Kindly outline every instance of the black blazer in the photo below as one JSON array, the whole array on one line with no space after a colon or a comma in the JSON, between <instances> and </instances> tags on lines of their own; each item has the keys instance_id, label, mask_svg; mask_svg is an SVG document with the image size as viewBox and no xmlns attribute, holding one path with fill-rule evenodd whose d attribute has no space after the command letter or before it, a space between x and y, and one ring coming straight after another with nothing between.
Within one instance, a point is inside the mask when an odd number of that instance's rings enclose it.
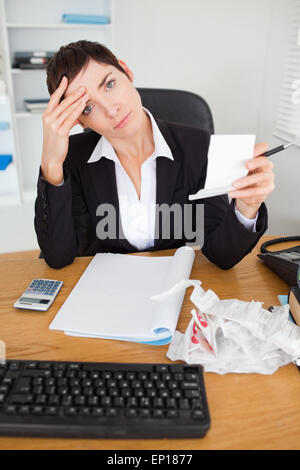
<instances>
[{"instance_id":1,"label":"black blazer","mask_svg":"<svg viewBox=\"0 0 300 470\"><path fill-rule=\"evenodd\" d=\"M100 240L96 234L96 226L101 218L95 214L100 203L110 203L114 205L118 220L119 210L114 162L104 157L93 163L86 163L101 136L92 131L69 136L69 150L63 166L65 183L61 186L52 185L41 178L41 169L38 177L34 224L39 245L44 258L48 265L54 268L60 268L72 263L76 256L92 256L99 252L132 253L138 250L123 238ZM238 220L234 211L233 200L230 205L227 195L218 196L194 201L188 201L188 195L195 193L204 186L207 167L207 157L209 142L209 132L193 127L156 119L156 121L173 154L174 162L168 158L158 157L156 161L156 173L157 181L156 204L166 203L170 205L174 203L193 205L193 223L195 229L196 204L204 204L204 244L201 250L209 260L224 269L230 268L251 251L267 228L267 212L265 204L261 205L255 233L248 231ZM181 239L171 238L166 240L159 236L149 251L176 248L192 241L185 239L184 232ZM117 235L120 227L117 223Z\"/></svg>"}]
</instances>

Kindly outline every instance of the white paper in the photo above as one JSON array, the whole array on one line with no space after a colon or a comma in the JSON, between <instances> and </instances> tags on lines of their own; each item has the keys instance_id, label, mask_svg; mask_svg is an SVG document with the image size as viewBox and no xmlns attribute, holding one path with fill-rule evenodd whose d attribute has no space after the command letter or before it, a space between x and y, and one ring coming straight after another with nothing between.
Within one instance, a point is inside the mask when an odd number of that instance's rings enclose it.
<instances>
[{"instance_id":1,"label":"white paper","mask_svg":"<svg viewBox=\"0 0 300 470\"><path fill-rule=\"evenodd\" d=\"M248 171L245 165L246 161L253 158L255 141L256 135L211 135L208 156L208 161L207 174L204 189L199 190L196 194L189 195L189 200L192 200L215 196L228 193L230 190L235 189L231 184L236 180L247 175Z\"/></svg>"},{"instance_id":2,"label":"white paper","mask_svg":"<svg viewBox=\"0 0 300 470\"><path fill-rule=\"evenodd\" d=\"M172 360L182 360L190 364L202 364L205 370L222 374L233 372L238 373L252 373L271 374L287 363L297 361L300 356L300 328L289 320L289 305L278 307L272 312L264 309L261 302L254 301L248 302L232 299L220 300L212 290L205 291L197 284L190 297L196 308L191 310L192 318L184 334L176 331L170 344L167 355Z\"/></svg>"},{"instance_id":3,"label":"white paper","mask_svg":"<svg viewBox=\"0 0 300 470\"><path fill-rule=\"evenodd\" d=\"M176 250L174 256L153 257L103 253L96 254L50 325L50 329L61 330L71 335L140 341L148 341L164 339L173 335L175 330L185 292L184 288L179 290L175 296L169 296L166 300L159 302L151 299L152 296L170 289L181 281L189 278L195 256L194 251L191 247L182 247Z\"/></svg>"}]
</instances>

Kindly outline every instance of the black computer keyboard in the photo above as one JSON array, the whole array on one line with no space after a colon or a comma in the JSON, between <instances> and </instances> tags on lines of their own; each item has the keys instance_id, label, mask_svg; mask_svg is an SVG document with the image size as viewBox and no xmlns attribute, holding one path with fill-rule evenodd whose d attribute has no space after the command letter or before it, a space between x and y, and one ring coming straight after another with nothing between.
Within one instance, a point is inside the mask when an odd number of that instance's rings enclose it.
<instances>
[{"instance_id":1,"label":"black computer keyboard","mask_svg":"<svg viewBox=\"0 0 300 470\"><path fill-rule=\"evenodd\" d=\"M34 361L7 360L5 364L0 365L0 435L50 437L105 438L196 438L204 436L210 425L210 420L201 366L174 364L91 363L83 362Z\"/></svg>"}]
</instances>

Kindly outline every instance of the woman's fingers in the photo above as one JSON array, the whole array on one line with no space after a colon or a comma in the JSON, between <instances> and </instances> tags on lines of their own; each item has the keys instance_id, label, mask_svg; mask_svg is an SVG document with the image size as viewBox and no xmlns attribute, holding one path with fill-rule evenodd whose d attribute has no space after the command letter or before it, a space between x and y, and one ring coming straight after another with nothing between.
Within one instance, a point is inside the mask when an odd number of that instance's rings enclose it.
<instances>
[{"instance_id":1,"label":"woman's fingers","mask_svg":"<svg viewBox=\"0 0 300 470\"><path fill-rule=\"evenodd\" d=\"M80 87L73 92L66 98L61 101L60 102L61 98L65 92L68 82L67 78L62 80L59 86L51 96L49 101L48 106L44 114L51 122L55 121L68 107L80 99L86 92L86 88L83 86Z\"/></svg>"},{"instance_id":2,"label":"woman's fingers","mask_svg":"<svg viewBox=\"0 0 300 470\"><path fill-rule=\"evenodd\" d=\"M267 157L262 156L258 156L246 162L246 166L248 170L252 171L260 169L263 171L272 171L274 166L271 160Z\"/></svg>"},{"instance_id":3,"label":"woman's fingers","mask_svg":"<svg viewBox=\"0 0 300 470\"><path fill-rule=\"evenodd\" d=\"M264 154L268 149L268 145L266 143L262 142L255 145L254 150L254 158L258 157L259 156Z\"/></svg>"},{"instance_id":4,"label":"woman's fingers","mask_svg":"<svg viewBox=\"0 0 300 470\"><path fill-rule=\"evenodd\" d=\"M234 182L233 185L236 189L239 189L247 187L253 185L261 185L269 181L273 181L274 179L274 174L271 172L261 172L257 173L254 173L247 176L239 179Z\"/></svg>"},{"instance_id":5,"label":"woman's fingers","mask_svg":"<svg viewBox=\"0 0 300 470\"><path fill-rule=\"evenodd\" d=\"M86 106L86 102L87 98L83 98L77 102L75 107L72 113L69 114L69 115L64 121L60 128L63 132L69 132L72 127L76 124L79 117L82 112Z\"/></svg>"},{"instance_id":6,"label":"woman's fingers","mask_svg":"<svg viewBox=\"0 0 300 470\"><path fill-rule=\"evenodd\" d=\"M63 95L67 87L68 83L68 79L64 76L61 81L58 87L53 93L50 98L49 101L46 111L48 112L46 113L51 113L59 103L61 98Z\"/></svg>"},{"instance_id":7,"label":"woman's fingers","mask_svg":"<svg viewBox=\"0 0 300 470\"><path fill-rule=\"evenodd\" d=\"M254 187L241 190L237 190L229 192L229 196L236 199L250 198L254 197L253 198L257 196L268 195L273 191L275 187L274 182L271 182L271 183L265 186L256 186ZM262 202L261 199L260 202Z\"/></svg>"},{"instance_id":8,"label":"woman's fingers","mask_svg":"<svg viewBox=\"0 0 300 470\"><path fill-rule=\"evenodd\" d=\"M86 87L80 87L72 93L59 104L53 111L51 115L52 119L57 119L68 107L82 98L86 91Z\"/></svg>"},{"instance_id":9,"label":"woman's fingers","mask_svg":"<svg viewBox=\"0 0 300 470\"><path fill-rule=\"evenodd\" d=\"M78 100L77 100L67 107L60 115L56 120L55 122L57 127L61 126L64 122L70 115L74 113L78 106L80 106L84 103L85 104L88 99L89 98L87 93L85 93L85 95Z\"/></svg>"}]
</instances>

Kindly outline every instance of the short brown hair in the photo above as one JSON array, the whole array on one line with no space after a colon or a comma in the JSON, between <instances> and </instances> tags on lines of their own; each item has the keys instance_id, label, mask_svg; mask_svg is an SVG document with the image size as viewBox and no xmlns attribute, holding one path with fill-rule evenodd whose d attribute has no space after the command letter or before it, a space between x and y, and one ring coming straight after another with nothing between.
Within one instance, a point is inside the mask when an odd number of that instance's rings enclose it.
<instances>
[{"instance_id":1,"label":"short brown hair","mask_svg":"<svg viewBox=\"0 0 300 470\"><path fill-rule=\"evenodd\" d=\"M82 68L86 68L90 59L96 60L96 62L108 64L113 66L128 76L124 69L120 65L115 55L106 47L100 43L84 40L78 40L80 41L70 43L66 46L62 46L59 50L50 60L47 67L47 85L50 96L54 92L61 82L63 76L67 77L69 82L78 75Z\"/></svg>"}]
</instances>

